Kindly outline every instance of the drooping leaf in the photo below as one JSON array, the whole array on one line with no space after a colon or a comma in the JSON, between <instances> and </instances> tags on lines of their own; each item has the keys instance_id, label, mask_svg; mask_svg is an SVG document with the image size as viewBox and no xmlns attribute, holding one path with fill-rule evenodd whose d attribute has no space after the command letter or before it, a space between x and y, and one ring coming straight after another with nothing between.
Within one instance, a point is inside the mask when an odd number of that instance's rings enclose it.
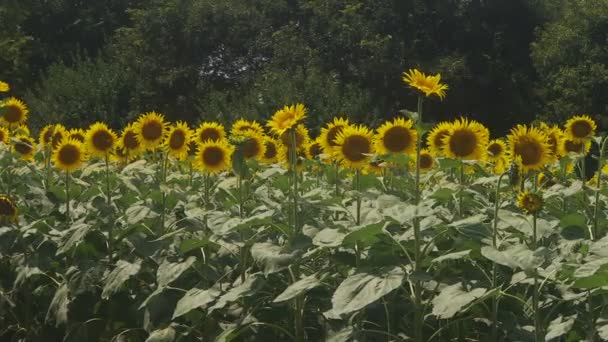
<instances>
[{"instance_id":1,"label":"drooping leaf","mask_svg":"<svg viewBox=\"0 0 608 342\"><path fill-rule=\"evenodd\" d=\"M173 327L171 326L167 326L166 328L153 331L145 341L146 342L171 342L175 341L176 333Z\"/></svg>"},{"instance_id":2,"label":"drooping leaf","mask_svg":"<svg viewBox=\"0 0 608 342\"><path fill-rule=\"evenodd\" d=\"M148 206L143 205L140 203L136 203L130 207L126 210L125 215L127 223L132 225L138 223L143 220L147 218L152 218L158 216L157 214L153 212Z\"/></svg>"},{"instance_id":3,"label":"drooping leaf","mask_svg":"<svg viewBox=\"0 0 608 342\"><path fill-rule=\"evenodd\" d=\"M331 228L325 228L319 232L313 237L312 242L315 245L321 247L337 247L341 245L343 240L346 235L337 229Z\"/></svg>"},{"instance_id":4,"label":"drooping leaf","mask_svg":"<svg viewBox=\"0 0 608 342\"><path fill-rule=\"evenodd\" d=\"M184 262L180 263L171 263L166 260L161 263L158 268L157 273L157 279L159 287L163 287L167 285L175 280L185 271L193 265L196 260L195 256L189 256Z\"/></svg>"},{"instance_id":5,"label":"drooping leaf","mask_svg":"<svg viewBox=\"0 0 608 342\"><path fill-rule=\"evenodd\" d=\"M264 242L262 243L255 243L251 248L251 254L254 260L259 264L263 265L264 275L266 275L278 272L288 267L291 263L296 253L283 253L281 247L268 242Z\"/></svg>"},{"instance_id":6,"label":"drooping leaf","mask_svg":"<svg viewBox=\"0 0 608 342\"><path fill-rule=\"evenodd\" d=\"M297 281L288 286L284 291L275 298L273 302L277 303L287 301L307 292L308 291L316 287L321 285L321 280L319 279L317 274L313 274Z\"/></svg>"},{"instance_id":7,"label":"drooping leaf","mask_svg":"<svg viewBox=\"0 0 608 342\"><path fill-rule=\"evenodd\" d=\"M247 279L243 283L233 287L221 296L217 302L211 307L209 308L209 312L219 309L223 308L229 303L236 301L241 298L247 296L251 295L255 292L256 286L258 283L259 273L248 275Z\"/></svg>"},{"instance_id":8,"label":"drooping leaf","mask_svg":"<svg viewBox=\"0 0 608 342\"><path fill-rule=\"evenodd\" d=\"M348 277L338 287L332 297L332 308L328 314L335 316L342 316L361 309L374 302L400 286L404 279L405 273L399 266L388 270L381 270L377 274L367 273L357 273Z\"/></svg>"},{"instance_id":9,"label":"drooping leaf","mask_svg":"<svg viewBox=\"0 0 608 342\"><path fill-rule=\"evenodd\" d=\"M221 293L218 288L201 289L193 288L186 293L177 303L176 307L173 314L173 319L181 316L197 308L204 308L215 300Z\"/></svg>"},{"instance_id":10,"label":"drooping leaf","mask_svg":"<svg viewBox=\"0 0 608 342\"><path fill-rule=\"evenodd\" d=\"M451 318L458 313L466 309L466 306L478 298L482 297L486 293L487 289L483 288L476 288L469 291L469 290L464 289L460 283L459 283L444 287L441 291L432 301L433 307L432 314L442 319L447 319Z\"/></svg>"},{"instance_id":11,"label":"drooping leaf","mask_svg":"<svg viewBox=\"0 0 608 342\"><path fill-rule=\"evenodd\" d=\"M380 240L379 236L383 235L383 228L386 224L383 222L379 222L360 227L345 236L342 243L346 247L355 247L358 243L361 247L365 247L373 245L376 242Z\"/></svg>"},{"instance_id":12,"label":"drooping leaf","mask_svg":"<svg viewBox=\"0 0 608 342\"><path fill-rule=\"evenodd\" d=\"M62 241L57 251L57 255L65 254L66 253L76 246L81 243L92 228L92 225L82 222L78 222L73 224L71 228L63 232L62 237Z\"/></svg>"},{"instance_id":13,"label":"drooping leaf","mask_svg":"<svg viewBox=\"0 0 608 342\"><path fill-rule=\"evenodd\" d=\"M533 252L523 245L515 245L501 251L489 246L482 247L481 254L488 259L498 264L510 267L510 268L515 269L520 268L526 271L530 271L541 265L544 260L542 249Z\"/></svg>"},{"instance_id":14,"label":"drooping leaf","mask_svg":"<svg viewBox=\"0 0 608 342\"><path fill-rule=\"evenodd\" d=\"M68 322L68 306L70 301L69 296L69 287L65 283L58 287L52 300L49 306L46 316L46 322L55 321L55 325L58 326Z\"/></svg>"},{"instance_id":15,"label":"drooping leaf","mask_svg":"<svg viewBox=\"0 0 608 342\"><path fill-rule=\"evenodd\" d=\"M545 341L549 341L564 335L570 332L576 320L577 316L576 314L565 318L561 316L561 315L549 323L545 337Z\"/></svg>"},{"instance_id":16,"label":"drooping leaf","mask_svg":"<svg viewBox=\"0 0 608 342\"><path fill-rule=\"evenodd\" d=\"M434 259L433 258L433 262L441 262L447 260L456 260L464 258L470 255L471 249L467 249L462 251L445 254Z\"/></svg>"},{"instance_id":17,"label":"drooping leaf","mask_svg":"<svg viewBox=\"0 0 608 342\"><path fill-rule=\"evenodd\" d=\"M102 298L107 299L113 294L117 292L124 283L132 276L138 273L142 265L138 262L134 263L130 263L123 260L119 260L116 267L113 271L108 274L105 280L105 285L102 292Z\"/></svg>"},{"instance_id":18,"label":"drooping leaf","mask_svg":"<svg viewBox=\"0 0 608 342\"><path fill-rule=\"evenodd\" d=\"M207 239L189 239L182 241L179 248L182 253L185 254L189 253L190 251L204 247L209 247L214 250L216 250L220 247L217 244Z\"/></svg>"}]
</instances>

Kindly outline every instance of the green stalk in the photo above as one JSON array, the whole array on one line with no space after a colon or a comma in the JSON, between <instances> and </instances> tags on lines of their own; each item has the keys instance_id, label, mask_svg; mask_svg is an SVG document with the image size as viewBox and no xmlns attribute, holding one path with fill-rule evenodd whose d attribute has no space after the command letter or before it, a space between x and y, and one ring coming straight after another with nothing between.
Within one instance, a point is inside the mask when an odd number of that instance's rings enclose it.
<instances>
[{"instance_id":1,"label":"green stalk","mask_svg":"<svg viewBox=\"0 0 608 342\"><path fill-rule=\"evenodd\" d=\"M358 227L361 223L361 198L360 177L360 173L361 175L360 169L356 169L355 174L355 180L356 202L356 224ZM358 240L355 245L356 262L356 266L359 267L361 258L361 246Z\"/></svg>"},{"instance_id":2,"label":"green stalk","mask_svg":"<svg viewBox=\"0 0 608 342\"><path fill-rule=\"evenodd\" d=\"M160 231L164 234L165 227L166 213L165 215L166 207L166 194L163 188L161 188L162 205L161 210L161 224ZM168 160L168 153L165 153L164 158L162 158L161 163L162 163L161 168L161 184L164 186L166 182L166 171Z\"/></svg>"},{"instance_id":3,"label":"green stalk","mask_svg":"<svg viewBox=\"0 0 608 342\"><path fill-rule=\"evenodd\" d=\"M493 231L492 244L494 249L497 249L498 227L497 229L498 221L498 215L500 200L500 186L503 176L506 174L504 173L499 176L495 191L495 205L494 212ZM492 302L492 341L499 341L498 336L498 295L494 295ZM497 264L493 261L492 274L492 289L495 289L497 286Z\"/></svg>"},{"instance_id":4,"label":"green stalk","mask_svg":"<svg viewBox=\"0 0 608 342\"><path fill-rule=\"evenodd\" d=\"M65 177L66 197L66 214L67 220L69 223L70 219L70 200L69 185L69 181L70 175L68 171L65 171Z\"/></svg>"},{"instance_id":5,"label":"green stalk","mask_svg":"<svg viewBox=\"0 0 608 342\"><path fill-rule=\"evenodd\" d=\"M600 199L599 199L601 188L602 169L604 160L604 150L606 142L608 139L604 138L600 144L599 149L597 179L595 197L593 232L591 239L593 242L598 236L599 216L600 208Z\"/></svg>"},{"instance_id":6,"label":"green stalk","mask_svg":"<svg viewBox=\"0 0 608 342\"><path fill-rule=\"evenodd\" d=\"M189 178L188 183L190 188L192 187L193 181L193 164L191 160L189 162Z\"/></svg>"},{"instance_id":7,"label":"green stalk","mask_svg":"<svg viewBox=\"0 0 608 342\"><path fill-rule=\"evenodd\" d=\"M296 132L294 127L290 131L290 143L291 147L290 158L292 171L293 181L293 213L294 235L298 235L296 234L299 233L298 210L298 183L297 160L297 151Z\"/></svg>"},{"instance_id":8,"label":"green stalk","mask_svg":"<svg viewBox=\"0 0 608 342\"><path fill-rule=\"evenodd\" d=\"M110 177L109 162L109 156L106 152L105 159L106 176L107 196L107 202L108 208L111 208L111 200L112 202L111 195ZM112 262L113 246L113 235L112 226L110 223L108 226L108 260L110 264Z\"/></svg>"},{"instance_id":9,"label":"green stalk","mask_svg":"<svg viewBox=\"0 0 608 342\"><path fill-rule=\"evenodd\" d=\"M535 271L534 277L533 300L533 307L535 327L535 342L544 342L544 336L542 324L542 319L541 314L539 310L539 290L538 277ZM536 211L533 215L533 234L532 249L536 251L538 238L537 237L537 215ZM538 174L535 173L533 176L533 181L534 191L537 191L538 181Z\"/></svg>"},{"instance_id":10,"label":"green stalk","mask_svg":"<svg viewBox=\"0 0 608 342\"><path fill-rule=\"evenodd\" d=\"M422 271L421 244L421 239L420 224L418 214L418 206L421 200L420 177L420 165L421 137L419 136L417 141L416 150L416 162L415 185L415 197L416 211L413 224L415 245L415 265L414 269L415 273ZM415 342L421 342L424 340L423 333L423 323L424 323L422 299L422 284L420 280L414 280L414 287L415 314L414 327ZM418 118L416 125L418 136L421 131L423 97L419 94L417 106Z\"/></svg>"},{"instance_id":11,"label":"green stalk","mask_svg":"<svg viewBox=\"0 0 608 342\"><path fill-rule=\"evenodd\" d=\"M458 202L459 212L459 218L463 218L464 213L463 208L463 195L465 182L464 171L464 163L462 162L460 163L459 178L460 188L458 194L459 204Z\"/></svg>"}]
</instances>

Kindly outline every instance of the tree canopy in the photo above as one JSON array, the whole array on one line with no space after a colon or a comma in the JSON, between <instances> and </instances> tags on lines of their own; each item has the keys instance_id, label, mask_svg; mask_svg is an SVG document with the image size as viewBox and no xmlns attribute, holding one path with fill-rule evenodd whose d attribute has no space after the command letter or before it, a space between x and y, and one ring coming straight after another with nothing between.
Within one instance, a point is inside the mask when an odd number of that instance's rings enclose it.
<instances>
[{"instance_id":1,"label":"tree canopy","mask_svg":"<svg viewBox=\"0 0 608 342\"><path fill-rule=\"evenodd\" d=\"M252 2L232 0L115 0L96 2L77 0L6 0L0 8L0 79L8 80L31 107L34 126L51 121L76 120L84 125L102 119L117 126L145 111L158 110L173 120L218 120L227 122L239 116L264 119L282 105L300 101L309 106L311 126L320 125L327 117L344 114L355 121L369 123L394 116L416 101L401 80L403 70L419 68L429 73L439 73L450 86L446 100L429 103L429 119L437 121L466 115L487 124L498 135L515 123L531 121L537 117L558 121L573 113L586 113L599 118L608 112L605 96L608 92L608 0L500 0L492 1L470 0L376 0L263 0Z\"/></svg>"}]
</instances>

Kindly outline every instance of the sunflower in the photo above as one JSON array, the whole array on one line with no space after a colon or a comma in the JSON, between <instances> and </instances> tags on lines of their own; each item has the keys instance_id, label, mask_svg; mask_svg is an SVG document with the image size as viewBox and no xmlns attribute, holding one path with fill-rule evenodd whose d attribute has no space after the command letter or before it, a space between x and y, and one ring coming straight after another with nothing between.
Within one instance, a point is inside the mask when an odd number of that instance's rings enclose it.
<instances>
[{"instance_id":1,"label":"sunflower","mask_svg":"<svg viewBox=\"0 0 608 342\"><path fill-rule=\"evenodd\" d=\"M39 143L41 147L45 147L49 145L51 143L54 130L54 124L50 124L43 127L39 134Z\"/></svg>"},{"instance_id":2,"label":"sunflower","mask_svg":"<svg viewBox=\"0 0 608 342\"><path fill-rule=\"evenodd\" d=\"M562 149L566 154L570 154L585 155L589 152L591 146L591 142L589 140L585 141L575 141L567 138L562 140Z\"/></svg>"},{"instance_id":3,"label":"sunflower","mask_svg":"<svg viewBox=\"0 0 608 342\"><path fill-rule=\"evenodd\" d=\"M554 159L558 159L566 154L563 149L564 132L556 125L550 126L543 122L540 126L542 131L547 137L547 141L551 154Z\"/></svg>"},{"instance_id":4,"label":"sunflower","mask_svg":"<svg viewBox=\"0 0 608 342\"><path fill-rule=\"evenodd\" d=\"M22 124L26 122L29 111L25 103L16 98L12 97L0 103L0 107L5 111L0 120L3 125L9 126Z\"/></svg>"},{"instance_id":5,"label":"sunflower","mask_svg":"<svg viewBox=\"0 0 608 342\"><path fill-rule=\"evenodd\" d=\"M289 169L291 168L291 164L290 160L292 151L293 150L285 145L280 144L278 151L278 161L282 164L284 168ZM303 161L307 159L307 157L305 149L299 149L296 156L297 160L296 161L296 166L297 170L302 170L303 166Z\"/></svg>"},{"instance_id":6,"label":"sunflower","mask_svg":"<svg viewBox=\"0 0 608 342\"><path fill-rule=\"evenodd\" d=\"M507 138L508 142L508 150L510 158L514 160L517 159L521 164L522 171L526 172L532 170L540 170L545 165L552 160L552 158L549 145L547 141L547 136L539 129L535 127L528 127L524 125L518 125L514 128L512 128L510 133Z\"/></svg>"},{"instance_id":7,"label":"sunflower","mask_svg":"<svg viewBox=\"0 0 608 342\"><path fill-rule=\"evenodd\" d=\"M264 163L268 164L272 164L277 162L278 151L280 144L278 141L272 138L266 136L263 141L265 146L265 152L261 158L260 158Z\"/></svg>"},{"instance_id":8,"label":"sunflower","mask_svg":"<svg viewBox=\"0 0 608 342\"><path fill-rule=\"evenodd\" d=\"M68 137L75 140L79 141L80 143L84 143L85 138L86 134L83 129L79 128L73 128L75 129L70 129L68 133Z\"/></svg>"},{"instance_id":9,"label":"sunflower","mask_svg":"<svg viewBox=\"0 0 608 342\"><path fill-rule=\"evenodd\" d=\"M370 174L378 176L382 176L384 175L384 171L386 168L386 163L381 160L370 160L368 164L361 170L363 174Z\"/></svg>"},{"instance_id":10,"label":"sunflower","mask_svg":"<svg viewBox=\"0 0 608 342\"><path fill-rule=\"evenodd\" d=\"M428 76L416 69L411 69L406 73L404 71L402 80L406 83L411 87L416 89L423 93L428 97L434 94L438 96L442 101L445 96L445 92L448 88L448 86L444 84L440 83L441 75L439 74L432 76L428 75Z\"/></svg>"},{"instance_id":11,"label":"sunflower","mask_svg":"<svg viewBox=\"0 0 608 342\"><path fill-rule=\"evenodd\" d=\"M485 150L489 140L489 132L486 127L474 120L469 121L466 117L451 123L450 131L448 135L444 136L443 141L443 154L449 158L465 160L483 160L486 154Z\"/></svg>"},{"instance_id":12,"label":"sunflower","mask_svg":"<svg viewBox=\"0 0 608 342\"><path fill-rule=\"evenodd\" d=\"M531 192L522 192L518 195L517 206L523 210L526 214L533 215L539 212L543 207L544 202L542 196L539 194Z\"/></svg>"},{"instance_id":13,"label":"sunflower","mask_svg":"<svg viewBox=\"0 0 608 342\"><path fill-rule=\"evenodd\" d=\"M506 168L509 163L507 155L506 156L507 147L506 143L501 139L496 139L489 142L486 149L486 160L492 164L492 171L496 174L501 174L505 172Z\"/></svg>"},{"instance_id":14,"label":"sunflower","mask_svg":"<svg viewBox=\"0 0 608 342\"><path fill-rule=\"evenodd\" d=\"M306 153L310 159L315 159L319 157L322 153L323 152L318 138L314 140L311 140L306 144L305 149Z\"/></svg>"},{"instance_id":15,"label":"sunflower","mask_svg":"<svg viewBox=\"0 0 608 342\"><path fill-rule=\"evenodd\" d=\"M8 130L8 129L5 128L0 126L0 143L3 143L7 145L10 143L10 134Z\"/></svg>"},{"instance_id":16,"label":"sunflower","mask_svg":"<svg viewBox=\"0 0 608 342\"><path fill-rule=\"evenodd\" d=\"M22 159L27 160L33 160L35 152L35 141L30 136L24 135L17 135L13 140L13 151L17 152L21 157Z\"/></svg>"},{"instance_id":17,"label":"sunflower","mask_svg":"<svg viewBox=\"0 0 608 342\"><path fill-rule=\"evenodd\" d=\"M153 150L161 144L168 130L168 123L164 122L164 117L162 114L154 112L148 112L141 115L135 124L135 131L138 139L143 148L149 150Z\"/></svg>"},{"instance_id":18,"label":"sunflower","mask_svg":"<svg viewBox=\"0 0 608 342\"><path fill-rule=\"evenodd\" d=\"M443 155L444 138L450 134L451 124L445 121L439 123L435 125L428 135L426 140L427 146L430 151L434 156L438 157Z\"/></svg>"},{"instance_id":19,"label":"sunflower","mask_svg":"<svg viewBox=\"0 0 608 342\"><path fill-rule=\"evenodd\" d=\"M261 135L264 134L264 128L256 121L250 121L240 118L232 124L230 132L231 135L238 135L250 131L252 131Z\"/></svg>"},{"instance_id":20,"label":"sunflower","mask_svg":"<svg viewBox=\"0 0 608 342\"><path fill-rule=\"evenodd\" d=\"M434 168L435 164L435 160L433 156L430 152L430 151L426 149L422 149L420 152L420 171L425 172L430 170Z\"/></svg>"},{"instance_id":21,"label":"sunflower","mask_svg":"<svg viewBox=\"0 0 608 342\"><path fill-rule=\"evenodd\" d=\"M0 82L0 92L8 92L10 89L10 87L8 83L1 81Z\"/></svg>"},{"instance_id":22,"label":"sunflower","mask_svg":"<svg viewBox=\"0 0 608 342\"><path fill-rule=\"evenodd\" d=\"M231 167L231 156L235 148L229 144L226 140L216 141L209 140L204 143L199 144L194 160L193 166L202 172L213 174L218 173Z\"/></svg>"},{"instance_id":23,"label":"sunflower","mask_svg":"<svg viewBox=\"0 0 608 342\"><path fill-rule=\"evenodd\" d=\"M13 222L16 220L18 212L15 202L12 199L5 195L0 195L0 223L4 221Z\"/></svg>"},{"instance_id":24,"label":"sunflower","mask_svg":"<svg viewBox=\"0 0 608 342\"><path fill-rule=\"evenodd\" d=\"M190 142L193 133L189 127L185 123L181 122L177 122L174 126L170 128L168 135L163 144L163 146L169 155L179 160L184 160L188 155L189 142Z\"/></svg>"},{"instance_id":25,"label":"sunflower","mask_svg":"<svg viewBox=\"0 0 608 342\"><path fill-rule=\"evenodd\" d=\"M372 134L368 128L364 126L348 126L336 137L335 141L338 145L336 148L336 153L341 163L344 167L355 168L363 168L369 161L373 152Z\"/></svg>"},{"instance_id":26,"label":"sunflower","mask_svg":"<svg viewBox=\"0 0 608 342\"><path fill-rule=\"evenodd\" d=\"M306 146L310 140L309 130L302 124L298 124L295 128L296 148L299 150ZM286 130L280 137L280 141L285 145L291 148L290 132Z\"/></svg>"},{"instance_id":27,"label":"sunflower","mask_svg":"<svg viewBox=\"0 0 608 342\"><path fill-rule=\"evenodd\" d=\"M116 150L120 150L119 153L124 154L127 160L131 160L139 156L142 151L142 146L137 137L134 125L130 122L123 130L118 140Z\"/></svg>"},{"instance_id":28,"label":"sunflower","mask_svg":"<svg viewBox=\"0 0 608 342\"><path fill-rule=\"evenodd\" d=\"M51 145L52 149L56 148L63 139L68 135L68 131L67 130L64 126L60 124L55 124L52 130Z\"/></svg>"},{"instance_id":29,"label":"sunflower","mask_svg":"<svg viewBox=\"0 0 608 342\"><path fill-rule=\"evenodd\" d=\"M195 131L193 139L199 143L203 143L208 140L218 141L226 138L226 134L224 126L222 124L215 122L202 122Z\"/></svg>"},{"instance_id":30,"label":"sunflower","mask_svg":"<svg viewBox=\"0 0 608 342\"><path fill-rule=\"evenodd\" d=\"M247 131L236 136L231 137L232 140L234 140L237 146L236 148L238 152L242 154L245 159L260 159L264 156L266 147L264 140L265 136L264 135L260 135L253 131Z\"/></svg>"},{"instance_id":31,"label":"sunflower","mask_svg":"<svg viewBox=\"0 0 608 342\"><path fill-rule=\"evenodd\" d=\"M285 132L294 127L302 120L306 117L306 109L303 104L296 104L291 106L286 106L282 109L278 110L267 124L267 127L269 127L273 133L280 137Z\"/></svg>"},{"instance_id":32,"label":"sunflower","mask_svg":"<svg viewBox=\"0 0 608 342\"><path fill-rule=\"evenodd\" d=\"M97 122L90 126L86 133L85 143L86 145L87 151L91 156L102 157L107 157L112 150L115 146L117 140L117 136L105 123Z\"/></svg>"},{"instance_id":33,"label":"sunflower","mask_svg":"<svg viewBox=\"0 0 608 342\"><path fill-rule=\"evenodd\" d=\"M385 122L382 126L377 129L377 133L374 138L374 146L378 154L401 153L410 154L414 152L416 147L417 133L415 129L411 129L413 124L411 120L406 120L402 118L397 118L390 122Z\"/></svg>"},{"instance_id":34,"label":"sunflower","mask_svg":"<svg viewBox=\"0 0 608 342\"><path fill-rule=\"evenodd\" d=\"M53 152L52 159L55 166L60 169L66 172L72 172L80 168L86 159L84 148L81 142L73 138L65 138L57 147Z\"/></svg>"},{"instance_id":35,"label":"sunflower","mask_svg":"<svg viewBox=\"0 0 608 342\"><path fill-rule=\"evenodd\" d=\"M328 123L325 127L321 129L321 133L319 137L320 143L324 153L328 156L332 155L337 144L336 145L335 139L340 132L346 127L350 125L348 119L340 118L334 118L332 122Z\"/></svg>"},{"instance_id":36,"label":"sunflower","mask_svg":"<svg viewBox=\"0 0 608 342\"><path fill-rule=\"evenodd\" d=\"M571 118L567 121L564 128L566 136L570 139L576 142L582 142L586 140L595 135L595 132L597 128L596 122L586 115L579 115Z\"/></svg>"}]
</instances>

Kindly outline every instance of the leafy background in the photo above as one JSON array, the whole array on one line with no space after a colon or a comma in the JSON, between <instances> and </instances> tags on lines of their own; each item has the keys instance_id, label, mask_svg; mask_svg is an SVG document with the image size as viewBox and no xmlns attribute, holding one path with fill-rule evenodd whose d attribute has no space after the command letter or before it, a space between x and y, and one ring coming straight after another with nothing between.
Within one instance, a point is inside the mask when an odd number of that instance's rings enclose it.
<instances>
[{"instance_id":1,"label":"leafy background","mask_svg":"<svg viewBox=\"0 0 608 342\"><path fill-rule=\"evenodd\" d=\"M232 0L110 0L93 3L77 0L4 0L0 6L0 79L9 80L16 92L24 95L38 121L32 123L36 128L45 123L77 119L85 127L93 121L103 119L116 128L145 111L159 110L173 120L219 119L227 123L237 117L266 118L277 108L287 103L302 102L307 104L318 126L325 118L344 113L362 123L392 117L414 100L399 80L401 72L414 66L432 73L440 72L452 89L446 101L429 106L427 118L438 121L464 115L477 119L501 135L516 123L531 121L536 118L560 122L573 113L589 113L602 122L608 110L604 99L608 90L607 47L608 1L546 0L449 1L393 0L366 1L346 0L284 1L266 0L251 2Z\"/></svg>"}]
</instances>

